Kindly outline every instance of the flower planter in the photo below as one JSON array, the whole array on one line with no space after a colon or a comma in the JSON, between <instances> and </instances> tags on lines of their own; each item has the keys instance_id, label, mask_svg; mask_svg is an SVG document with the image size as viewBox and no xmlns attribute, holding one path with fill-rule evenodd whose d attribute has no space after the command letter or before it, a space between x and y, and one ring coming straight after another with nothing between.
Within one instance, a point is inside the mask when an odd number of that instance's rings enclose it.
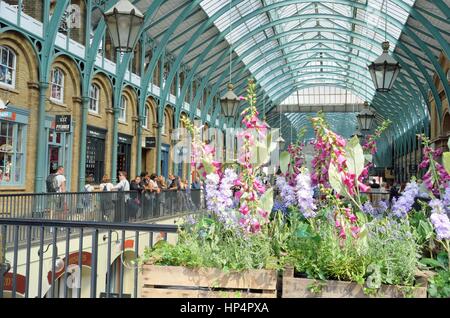
<instances>
[{"instance_id":1,"label":"flower planter","mask_svg":"<svg viewBox=\"0 0 450 318\"><path fill-rule=\"evenodd\" d=\"M334 281L320 281L312 279L294 277L294 269L287 269L283 274L282 298L367 298L371 297L386 298L403 298L407 296L415 298L427 298L427 282L426 278L421 277L416 280L416 286L413 288L390 285L382 285L375 295L368 295L364 293L363 287L354 282Z\"/></svg>"},{"instance_id":2,"label":"flower planter","mask_svg":"<svg viewBox=\"0 0 450 318\"><path fill-rule=\"evenodd\" d=\"M197 298L201 297L220 298L224 297L229 298L237 297L248 298L276 298L277 294L277 271L273 270L248 270L240 272L224 272L220 269L208 268L198 268L194 269L178 266L160 266L143 264L143 268L141 297L146 298Z\"/></svg>"}]
</instances>

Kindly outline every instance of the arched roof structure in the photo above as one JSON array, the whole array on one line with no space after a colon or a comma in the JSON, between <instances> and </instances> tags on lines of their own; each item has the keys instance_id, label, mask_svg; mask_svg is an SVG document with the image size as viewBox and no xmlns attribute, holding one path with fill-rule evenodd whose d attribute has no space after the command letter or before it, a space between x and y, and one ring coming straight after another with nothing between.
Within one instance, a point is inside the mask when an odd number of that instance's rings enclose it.
<instances>
[{"instance_id":1,"label":"arched roof structure","mask_svg":"<svg viewBox=\"0 0 450 318\"><path fill-rule=\"evenodd\" d=\"M146 28L148 35L156 45L162 41L173 57L174 67L167 78L169 82L173 81L174 74L182 64L188 80L181 92L186 91L189 80L198 78L203 88L212 84L211 95L224 92L229 78L229 59L231 50L231 80L235 85L237 94L244 94L247 77L255 77L259 87L260 107L263 97L269 123L276 126L278 116L271 114L287 97L304 88L318 86L335 86L347 89L364 100L368 100L376 112L378 122L387 117L394 122L392 129L394 135L399 136L429 121L430 111L430 97L434 99L439 118L443 117L439 86L447 97L450 93L447 76L438 61L441 54L450 57L450 0L389 0L385 12L386 0L239 0L163 1L155 7L156 0L137 0L133 3L144 13L153 5L155 9L152 20ZM391 53L403 68L391 93L376 93L366 66L382 53L381 43L385 38L391 42ZM290 118L284 134L289 135L290 123L296 131L309 115L299 112L285 115ZM327 115L331 122L348 130L349 125L339 125L340 121L353 120L354 115L348 117L335 112ZM212 98L205 106L205 114L210 112ZM167 98L168 88L161 98ZM345 135L350 132L337 130Z\"/></svg>"}]
</instances>

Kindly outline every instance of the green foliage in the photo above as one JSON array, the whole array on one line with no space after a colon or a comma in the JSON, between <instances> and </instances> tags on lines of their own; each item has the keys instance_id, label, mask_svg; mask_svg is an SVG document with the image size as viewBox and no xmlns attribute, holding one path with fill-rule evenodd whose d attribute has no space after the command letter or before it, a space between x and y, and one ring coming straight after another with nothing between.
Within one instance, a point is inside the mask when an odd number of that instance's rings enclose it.
<instances>
[{"instance_id":1,"label":"green foliage","mask_svg":"<svg viewBox=\"0 0 450 318\"><path fill-rule=\"evenodd\" d=\"M336 192L337 193L342 195L345 193L345 189L339 173L338 169L334 163L330 163L329 170L328 169L329 177L329 182L332 187Z\"/></svg>"},{"instance_id":2,"label":"green foliage","mask_svg":"<svg viewBox=\"0 0 450 318\"><path fill-rule=\"evenodd\" d=\"M280 169L283 174L284 174L287 172L289 163L290 161L290 156L289 152L285 151L283 151L280 155Z\"/></svg>"},{"instance_id":3,"label":"green foliage","mask_svg":"<svg viewBox=\"0 0 450 318\"><path fill-rule=\"evenodd\" d=\"M264 210L265 211L272 211L273 203L274 203L273 200L274 195L273 194L273 188L270 188L261 196L260 201L260 208Z\"/></svg>"},{"instance_id":4,"label":"green foliage","mask_svg":"<svg viewBox=\"0 0 450 318\"><path fill-rule=\"evenodd\" d=\"M429 279L429 286L428 291L429 297L438 298L449 298L450 296L450 271L448 270L442 270L444 271L439 271L436 275Z\"/></svg>"},{"instance_id":5,"label":"green foliage","mask_svg":"<svg viewBox=\"0 0 450 318\"><path fill-rule=\"evenodd\" d=\"M326 286L326 282L318 280L315 280L315 281L308 285L307 288L310 292L316 294L320 294L325 286Z\"/></svg>"},{"instance_id":6,"label":"green foliage","mask_svg":"<svg viewBox=\"0 0 450 318\"><path fill-rule=\"evenodd\" d=\"M397 221L375 220L364 228L367 236L356 238L349 236L345 239L339 238L337 231L332 221L327 218L322 218L310 223L302 223L298 224L295 237L290 241L290 254L296 270L307 274L309 278L325 280L331 279L356 282L362 285L366 282L369 289L378 288L382 284L413 285L418 262L419 246L415 241L415 235L411 234L414 230L407 222Z\"/></svg>"},{"instance_id":7,"label":"green foliage","mask_svg":"<svg viewBox=\"0 0 450 318\"><path fill-rule=\"evenodd\" d=\"M362 146L360 145L358 137L354 136L348 143L345 148L346 152L346 155L348 171L358 176L360 175L364 168L364 163L365 159Z\"/></svg>"},{"instance_id":8,"label":"green foliage","mask_svg":"<svg viewBox=\"0 0 450 318\"><path fill-rule=\"evenodd\" d=\"M151 248L146 249L139 262L160 265L219 268L225 270L268 269L281 269L284 265L283 259L286 254L286 241L289 236L290 227L280 219L265 227L261 233L255 234L249 234L237 229L226 228L223 224L214 218L208 217L200 217L195 224L179 230L179 237L176 246L161 240Z\"/></svg>"},{"instance_id":9,"label":"green foliage","mask_svg":"<svg viewBox=\"0 0 450 318\"><path fill-rule=\"evenodd\" d=\"M419 263L420 252L421 246L416 242L417 236L414 229L407 220L402 220L376 219L368 224L367 256L371 261L371 263L376 263L380 267L381 277L381 282L384 284L410 286L414 285L415 276Z\"/></svg>"}]
</instances>

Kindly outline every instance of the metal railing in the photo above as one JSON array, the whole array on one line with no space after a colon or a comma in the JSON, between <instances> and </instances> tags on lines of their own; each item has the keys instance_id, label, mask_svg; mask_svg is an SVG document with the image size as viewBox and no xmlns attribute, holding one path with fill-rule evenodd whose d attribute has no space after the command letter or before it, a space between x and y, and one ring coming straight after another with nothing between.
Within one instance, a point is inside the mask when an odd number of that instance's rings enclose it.
<instances>
[{"instance_id":1,"label":"metal railing","mask_svg":"<svg viewBox=\"0 0 450 318\"><path fill-rule=\"evenodd\" d=\"M32 218L58 220L115 222L130 222L141 221L168 216L181 212L196 211L204 208L204 204L201 190L175 191L167 190L160 193L150 192L139 193L134 191L126 192L79 192L57 193L34 193L12 194L0 194L0 218Z\"/></svg>"},{"instance_id":2,"label":"metal railing","mask_svg":"<svg viewBox=\"0 0 450 318\"><path fill-rule=\"evenodd\" d=\"M112 297L139 297L141 280L139 268L131 262L142 253L145 246L152 246L155 240L154 235L163 232L162 239L167 239L167 233L174 233L178 230L176 225L133 223L126 224L85 221L47 220L3 218L0 222L0 298L8 297L85 298ZM18 234L23 231L27 234L25 242L20 242ZM37 241L33 241L32 235L33 231L39 233ZM6 239L11 234L13 238L12 244L7 244ZM49 228L53 234L48 238L45 234Z\"/></svg>"}]
</instances>

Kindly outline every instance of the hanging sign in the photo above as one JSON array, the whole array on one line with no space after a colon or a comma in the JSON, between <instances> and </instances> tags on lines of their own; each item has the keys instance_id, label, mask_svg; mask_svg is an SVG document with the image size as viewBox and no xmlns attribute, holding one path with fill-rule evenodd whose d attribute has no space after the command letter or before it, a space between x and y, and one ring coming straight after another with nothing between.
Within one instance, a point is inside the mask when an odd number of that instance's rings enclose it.
<instances>
[{"instance_id":1,"label":"hanging sign","mask_svg":"<svg viewBox=\"0 0 450 318\"><path fill-rule=\"evenodd\" d=\"M55 131L58 132L70 132L71 124L71 115L56 115L55 118Z\"/></svg>"},{"instance_id":2,"label":"hanging sign","mask_svg":"<svg viewBox=\"0 0 450 318\"><path fill-rule=\"evenodd\" d=\"M145 137L145 148L155 148L156 146L156 137Z\"/></svg>"}]
</instances>

